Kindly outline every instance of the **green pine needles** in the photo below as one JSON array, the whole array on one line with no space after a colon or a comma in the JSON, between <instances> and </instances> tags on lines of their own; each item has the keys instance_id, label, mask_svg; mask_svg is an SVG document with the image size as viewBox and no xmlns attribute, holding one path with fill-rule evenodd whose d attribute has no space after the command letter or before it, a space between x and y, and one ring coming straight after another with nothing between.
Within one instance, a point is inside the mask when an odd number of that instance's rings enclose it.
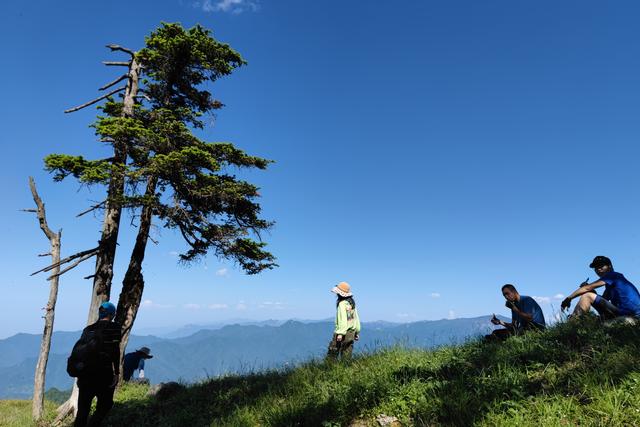
<instances>
[{"instance_id":1,"label":"green pine needles","mask_svg":"<svg viewBox=\"0 0 640 427\"><path fill-rule=\"evenodd\" d=\"M249 155L229 142L207 142L196 136L193 130L205 128L202 117L224 106L206 88L206 84L228 75L246 62L229 46L213 39L210 32L199 25L187 30L178 24L165 23L148 36L144 48L135 53L135 59L140 65L140 84L132 114L123 114L123 100L111 97L99 108L100 114L93 126L99 141L113 146L114 152L127 153L123 161L114 162L114 158L89 160L80 155L52 154L45 158L45 166L57 182L71 176L83 184L108 186L116 176L124 180L123 190L109 195L107 203L125 208L152 210L152 216L160 219L164 227L179 230L188 248L181 255L181 261L190 262L209 253L235 261L250 275L276 266L274 256L265 249L260 235L274 224L260 217L261 208L257 200L259 195L257 186L236 177L235 173L242 169L265 169L272 161Z\"/></svg>"}]
</instances>

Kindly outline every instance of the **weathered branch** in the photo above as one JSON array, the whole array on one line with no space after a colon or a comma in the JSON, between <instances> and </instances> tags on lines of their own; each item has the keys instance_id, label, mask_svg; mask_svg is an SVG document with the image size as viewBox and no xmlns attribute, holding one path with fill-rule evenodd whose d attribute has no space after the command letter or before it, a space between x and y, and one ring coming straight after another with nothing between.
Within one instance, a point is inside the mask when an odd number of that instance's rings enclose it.
<instances>
[{"instance_id":1,"label":"weathered branch","mask_svg":"<svg viewBox=\"0 0 640 427\"><path fill-rule=\"evenodd\" d=\"M90 208L76 215L76 217L80 217L101 207L106 204L106 200L94 205Z\"/></svg>"},{"instance_id":2,"label":"weathered branch","mask_svg":"<svg viewBox=\"0 0 640 427\"><path fill-rule=\"evenodd\" d=\"M29 177L29 184L32 195L35 202L37 206L37 214L40 226L45 235L50 241L54 239L57 234L52 231L49 227L46 220L44 203L43 203L36 190L35 183L33 177Z\"/></svg>"},{"instance_id":3,"label":"weathered branch","mask_svg":"<svg viewBox=\"0 0 640 427\"><path fill-rule=\"evenodd\" d=\"M100 101L101 100L106 98L119 92L123 91L127 88L125 87L121 87L93 100L81 105L64 111L64 113L69 113L74 112L94 104Z\"/></svg>"},{"instance_id":4,"label":"weathered branch","mask_svg":"<svg viewBox=\"0 0 640 427\"><path fill-rule=\"evenodd\" d=\"M87 254L79 259L74 263L68 267L62 270L58 273L52 275L47 278L47 280L51 280L63 274L79 265L82 262L96 255L97 251L96 252Z\"/></svg>"},{"instance_id":5,"label":"weathered branch","mask_svg":"<svg viewBox=\"0 0 640 427\"><path fill-rule=\"evenodd\" d=\"M49 256L52 254L50 253L44 253L42 254L38 254L38 257L44 257Z\"/></svg>"},{"instance_id":6,"label":"weathered branch","mask_svg":"<svg viewBox=\"0 0 640 427\"><path fill-rule=\"evenodd\" d=\"M123 74L123 75L119 77L111 82L99 88L99 90L105 90L123 80L127 78L128 78L128 74Z\"/></svg>"},{"instance_id":7,"label":"weathered branch","mask_svg":"<svg viewBox=\"0 0 640 427\"><path fill-rule=\"evenodd\" d=\"M131 63L130 62L116 61L103 61L103 64L107 66L124 66L129 67Z\"/></svg>"},{"instance_id":8,"label":"weathered branch","mask_svg":"<svg viewBox=\"0 0 640 427\"><path fill-rule=\"evenodd\" d=\"M46 267L31 274L32 276L41 272L47 272L53 269L69 262L79 257L82 257L89 254L94 254L99 251L99 247L97 247L92 249L80 252L70 256L56 263L50 265Z\"/></svg>"},{"instance_id":9,"label":"weathered branch","mask_svg":"<svg viewBox=\"0 0 640 427\"><path fill-rule=\"evenodd\" d=\"M121 51L130 54L131 56L135 56L135 52L127 48L125 48L119 45L114 44L110 44L105 46L110 49L112 50L110 51Z\"/></svg>"}]
</instances>

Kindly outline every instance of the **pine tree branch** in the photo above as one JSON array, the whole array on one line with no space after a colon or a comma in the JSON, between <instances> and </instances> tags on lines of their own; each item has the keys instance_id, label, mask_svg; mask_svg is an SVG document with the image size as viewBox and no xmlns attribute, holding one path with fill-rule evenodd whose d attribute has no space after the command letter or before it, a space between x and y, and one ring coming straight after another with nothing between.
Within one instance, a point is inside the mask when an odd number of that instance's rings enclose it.
<instances>
[{"instance_id":1,"label":"pine tree branch","mask_svg":"<svg viewBox=\"0 0 640 427\"><path fill-rule=\"evenodd\" d=\"M64 113L69 113L74 112L94 104L100 101L101 100L106 98L119 92L123 91L127 88L125 87L121 87L93 100L81 105L64 111Z\"/></svg>"},{"instance_id":2,"label":"pine tree branch","mask_svg":"<svg viewBox=\"0 0 640 427\"><path fill-rule=\"evenodd\" d=\"M119 77L113 81L101 87L99 90L105 90L123 80L127 78L128 78L128 74L123 74L123 75Z\"/></svg>"},{"instance_id":3,"label":"pine tree branch","mask_svg":"<svg viewBox=\"0 0 640 427\"><path fill-rule=\"evenodd\" d=\"M121 51L127 53L133 57L134 55L135 57L135 52L127 48L125 48L119 45L114 44L110 44L105 46L110 49L112 50L110 51Z\"/></svg>"},{"instance_id":4,"label":"pine tree branch","mask_svg":"<svg viewBox=\"0 0 640 427\"><path fill-rule=\"evenodd\" d=\"M31 274L32 276L41 272L47 272L59 266L67 263L79 257L82 257L89 254L95 254L99 251L100 247L95 248L80 252L63 259L56 263L50 265L46 267Z\"/></svg>"},{"instance_id":5,"label":"pine tree branch","mask_svg":"<svg viewBox=\"0 0 640 427\"><path fill-rule=\"evenodd\" d=\"M61 275L74 268L80 264L82 262L96 255L98 251L91 253L90 253L84 256L83 256L71 265L68 267L62 270L58 273L52 275L47 278L47 280L52 280L52 279Z\"/></svg>"},{"instance_id":6,"label":"pine tree branch","mask_svg":"<svg viewBox=\"0 0 640 427\"><path fill-rule=\"evenodd\" d=\"M103 61L102 63L107 66L124 66L129 67L131 63L130 62L118 61Z\"/></svg>"},{"instance_id":7,"label":"pine tree branch","mask_svg":"<svg viewBox=\"0 0 640 427\"><path fill-rule=\"evenodd\" d=\"M94 205L90 208L76 215L76 217L80 217L84 215L97 209L98 209L106 204L106 200Z\"/></svg>"}]
</instances>

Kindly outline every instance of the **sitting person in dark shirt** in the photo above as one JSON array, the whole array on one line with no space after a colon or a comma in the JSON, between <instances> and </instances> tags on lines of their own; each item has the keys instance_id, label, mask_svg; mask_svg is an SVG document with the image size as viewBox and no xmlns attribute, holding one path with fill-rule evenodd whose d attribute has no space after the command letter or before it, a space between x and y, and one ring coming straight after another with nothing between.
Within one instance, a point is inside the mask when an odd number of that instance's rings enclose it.
<instances>
[{"instance_id":1,"label":"sitting person in dark shirt","mask_svg":"<svg viewBox=\"0 0 640 427\"><path fill-rule=\"evenodd\" d=\"M494 325L500 325L505 327L505 329L495 329L492 334L486 336L488 340L497 339L506 339L509 335L518 334L528 330L543 330L546 326L543 313L539 305L532 297L520 295L516 289L512 284L507 284L502 287L502 293L506 300L505 306L512 311L512 320L509 324L499 319L494 315L491 321Z\"/></svg>"},{"instance_id":2,"label":"sitting person in dark shirt","mask_svg":"<svg viewBox=\"0 0 640 427\"><path fill-rule=\"evenodd\" d=\"M592 307L597 311L603 320L624 316L640 317L640 294L637 288L621 274L614 271L611 260L604 256L596 256L590 265L599 277L599 280L589 284L583 284L562 301L561 305L562 311L570 308L572 298L580 297L572 315L579 316L589 312ZM606 287L601 297L594 290L603 286Z\"/></svg>"},{"instance_id":3,"label":"sitting person in dark shirt","mask_svg":"<svg viewBox=\"0 0 640 427\"><path fill-rule=\"evenodd\" d=\"M128 353L124 356L123 370L123 377L125 381L130 381L133 374L135 370L139 370L139 379L145 379L144 372L145 360L153 357L150 353L150 349L147 347L142 347L134 352Z\"/></svg>"}]
</instances>

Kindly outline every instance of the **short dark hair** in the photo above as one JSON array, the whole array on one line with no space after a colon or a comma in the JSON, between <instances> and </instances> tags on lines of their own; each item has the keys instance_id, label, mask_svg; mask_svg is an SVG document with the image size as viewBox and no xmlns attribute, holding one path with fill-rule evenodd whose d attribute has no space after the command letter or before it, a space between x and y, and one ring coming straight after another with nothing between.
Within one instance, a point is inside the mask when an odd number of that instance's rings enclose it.
<instances>
[{"instance_id":1,"label":"short dark hair","mask_svg":"<svg viewBox=\"0 0 640 427\"><path fill-rule=\"evenodd\" d=\"M505 288L507 288L512 291L515 292L517 292L517 290L514 285L510 284L506 284L502 286L501 290L504 291Z\"/></svg>"}]
</instances>

